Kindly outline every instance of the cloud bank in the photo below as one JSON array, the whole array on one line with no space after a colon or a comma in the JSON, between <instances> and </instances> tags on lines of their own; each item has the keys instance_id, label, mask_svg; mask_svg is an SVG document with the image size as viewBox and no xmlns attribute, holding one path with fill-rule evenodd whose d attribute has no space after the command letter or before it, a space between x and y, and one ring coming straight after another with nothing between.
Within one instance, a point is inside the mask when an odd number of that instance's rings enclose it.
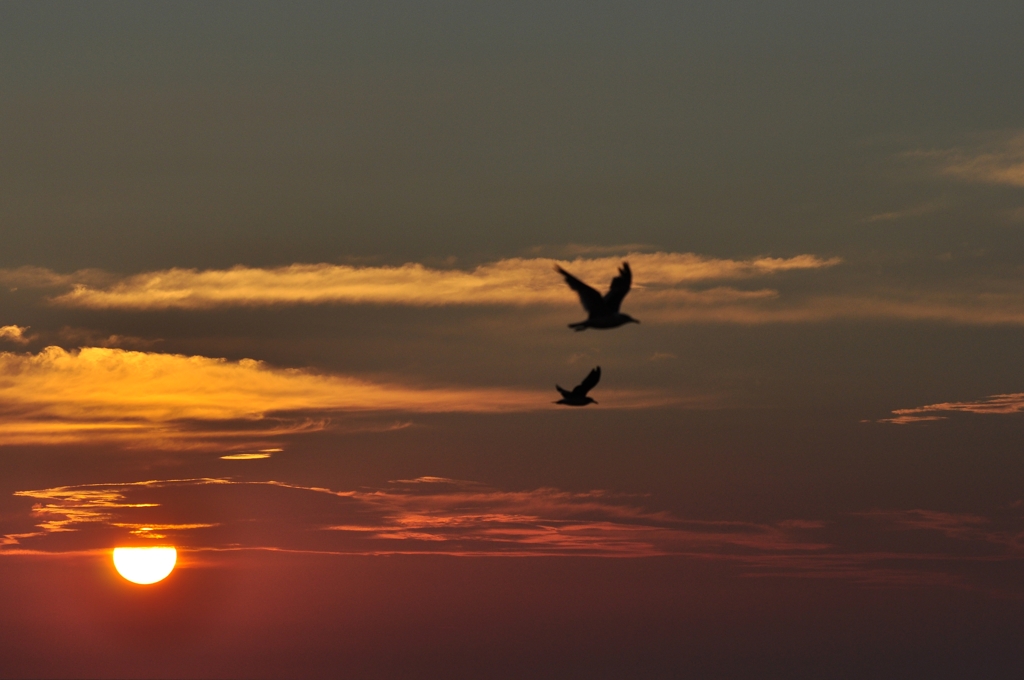
<instances>
[{"instance_id":1,"label":"cloud bank","mask_svg":"<svg viewBox=\"0 0 1024 680\"><path fill-rule=\"evenodd\" d=\"M761 257L742 260L711 258L689 253L633 252L623 257L576 258L570 261L545 258L514 258L481 265L472 270L440 269L413 262L397 267L299 264L275 268L237 267L219 270L170 269L122 277L90 269L64 275L33 267L0 271L0 283L60 291L48 299L52 305L88 309L150 311L336 304L382 305L420 307L529 307L580 311L576 296L553 270L556 262L603 292L623 259L632 262L635 286L625 305L645 322L660 324L719 323L740 324L821 323L839 320L894 320L972 325L1024 325L1024 295L1017 280L974 281L956 287L914 289L903 284L817 293L806 290L785 292L763 285L765 280L786 272L819 271L837 266L842 260L806 254L788 258ZM113 338L88 344L130 345L145 349L140 338Z\"/></svg>"},{"instance_id":2,"label":"cloud bank","mask_svg":"<svg viewBox=\"0 0 1024 680\"><path fill-rule=\"evenodd\" d=\"M0 272L0 281L73 289L52 299L58 305L96 309L202 309L218 307L336 303L429 306L458 305L530 305L575 304L575 298L552 269L557 262L596 287L606 289L623 258L634 266L636 297L695 299L701 292L679 287L690 284L754 278L788 271L826 268L840 263L838 258L825 259L810 255L782 258L763 257L744 260L716 259L689 253L631 253L622 258L610 257L561 261L545 258L513 258L482 265L470 271L431 268L414 262L395 267L361 267L327 264L300 264L268 269L239 266L224 270L173 269L143 273L119 279L87 271L79 281L76 275L61 275L35 268ZM711 296L717 303L726 289L718 287ZM733 291L732 296L751 295L746 291ZM753 291L754 297L765 297L764 291Z\"/></svg>"},{"instance_id":3,"label":"cloud bank","mask_svg":"<svg viewBox=\"0 0 1024 680\"><path fill-rule=\"evenodd\" d=\"M645 497L602 490L568 491L551 488L509 491L474 482L429 476L389 482L385 487L338 490L272 481L242 481L220 477L65 486L17 492L32 508L0 519L0 555L98 553L119 545L174 544L189 562L220 551L247 550L289 551L347 555L413 554L470 557L549 557L634 558L674 556L717 562L749 577L827 578L878 586L953 587L1019 597L1024 594L1014 574L1024 557L1024 517L1015 505L986 516L921 509L856 511L829 520L792 518L779 521L693 520L643 506ZM1012 574L1004 587L987 572Z\"/></svg>"},{"instance_id":4,"label":"cloud bank","mask_svg":"<svg viewBox=\"0 0 1024 680\"><path fill-rule=\"evenodd\" d=\"M0 352L0 444L113 439L132 440L154 445L163 440L213 440L225 437L277 436L327 427L333 414L493 413L552 409L549 391L497 388L424 387L273 367L251 359L236 360L92 347L71 351L49 346L38 354ZM670 403L672 399L653 393L606 390L605 397L610 406L638 407Z\"/></svg>"}]
</instances>

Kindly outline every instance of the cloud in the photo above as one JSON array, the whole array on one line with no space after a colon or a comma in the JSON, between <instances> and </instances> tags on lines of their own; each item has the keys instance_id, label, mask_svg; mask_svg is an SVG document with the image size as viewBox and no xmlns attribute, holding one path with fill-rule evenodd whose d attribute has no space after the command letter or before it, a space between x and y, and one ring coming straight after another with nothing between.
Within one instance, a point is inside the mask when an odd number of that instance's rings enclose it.
<instances>
[{"instance_id":1,"label":"cloud","mask_svg":"<svg viewBox=\"0 0 1024 680\"><path fill-rule=\"evenodd\" d=\"M329 427L332 417L341 414L422 413L495 413L552 409L548 392L505 388L474 388L417 386L301 370L275 368L253 359L232 360L93 347L72 351L49 346L37 354L0 352L0 443L54 443L83 440L116 439L147 442L194 440L201 442L232 437L275 437ZM629 408L672 403L671 398L652 392L606 390L607 403ZM390 421L376 428L386 430L402 428L408 423Z\"/></svg>"},{"instance_id":2,"label":"cloud","mask_svg":"<svg viewBox=\"0 0 1024 680\"><path fill-rule=\"evenodd\" d=\"M219 478L155 480L123 484L92 484L16 492L16 496L35 501L31 511L36 531L7 534L0 552L54 552L91 550L137 539L170 539L183 551L240 549L296 550L348 554L439 554L463 556L553 556L640 557L697 551L815 551L825 546L804 540L798 528L738 522L682 520L662 511L651 511L636 503L639 497L602 491L572 492L549 488L506 492L480 483L425 476L413 480L396 480L385 488L341 491L269 481L245 482ZM205 517L210 508L225 508L222 497L231 497L238 512Z\"/></svg>"},{"instance_id":3,"label":"cloud","mask_svg":"<svg viewBox=\"0 0 1024 680\"><path fill-rule=\"evenodd\" d=\"M396 267L319 264L298 264L270 269L239 267L223 270L171 269L122 277L90 271L62 276L36 269L9 270L5 275L45 283L48 287L69 289L50 299L53 304L94 309L149 310L316 304L358 304L420 306L498 306L559 308L580 313L578 300L552 269L556 260L541 258L513 258L485 264L470 270L432 268L415 262ZM962 281L956 288L915 290L904 285L825 293L790 290L786 293L761 285L764 278L788 272L820 270L836 266L841 259L804 255L787 258L718 259L689 253L633 252L625 256L560 261L561 265L603 290L624 258L633 264L635 289L625 301L629 311L646 323L663 324L723 323L738 324L819 323L841 320L894 320L972 325L1024 325L1024 298L1017 280ZM149 349L157 342L124 336L102 336L64 328L62 338L80 337L91 345Z\"/></svg>"},{"instance_id":4,"label":"cloud","mask_svg":"<svg viewBox=\"0 0 1024 680\"><path fill-rule=\"evenodd\" d=\"M0 269L0 284L11 290L16 290L20 287L35 288L50 288L67 287L75 285L87 285L100 286L107 285L116 280L117 276L100 270L92 269L79 270L71 274L61 274L45 268L30 266L25 266L13 269Z\"/></svg>"},{"instance_id":5,"label":"cloud","mask_svg":"<svg viewBox=\"0 0 1024 680\"><path fill-rule=\"evenodd\" d=\"M998 587L1000 574L1017 573L1024 556L1024 519L1017 508L1004 508L992 516L921 509L868 511L843 514L829 520L792 518L769 522L685 518L645 506L646 496L600 490L572 491L550 488L510 491L471 481L427 476L393 481L382 487L339 490L274 481L244 481L222 478L199 478L66 486L16 492L32 506L0 520L0 555L94 553L118 545L139 545L155 539L174 544L190 560L200 560L206 552L238 550L290 551L348 555L414 554L448 556L638 558L668 555L721 563L746 576L839 579L876 586L953 587L1018 597L1024 594L1018 578Z\"/></svg>"},{"instance_id":6,"label":"cloud","mask_svg":"<svg viewBox=\"0 0 1024 680\"><path fill-rule=\"evenodd\" d=\"M256 452L247 452L222 455L219 459L226 460L254 460L270 458L274 452L280 452L282 449L269 449Z\"/></svg>"},{"instance_id":7,"label":"cloud","mask_svg":"<svg viewBox=\"0 0 1024 680\"><path fill-rule=\"evenodd\" d=\"M940 203L927 203L893 211L875 214L870 216L865 219L866 222L887 222L903 220L907 218L920 217L937 211L945 206Z\"/></svg>"},{"instance_id":8,"label":"cloud","mask_svg":"<svg viewBox=\"0 0 1024 680\"><path fill-rule=\"evenodd\" d=\"M941 174L970 182L1024 187L1024 133L1013 133L974 147L912 152L908 156L923 159L935 164Z\"/></svg>"},{"instance_id":9,"label":"cloud","mask_svg":"<svg viewBox=\"0 0 1024 680\"><path fill-rule=\"evenodd\" d=\"M975 293L931 291L920 292L893 289L867 292L796 296L785 300L772 291L742 291L746 294L729 301L724 293L721 304L685 304L653 306L643 311L642 321L668 324L695 323L766 324L771 323L818 323L842 320L895 320L917 322L933 322L963 325L1024 325L1024 295L1014 292L979 292ZM748 293L762 293L758 297Z\"/></svg>"},{"instance_id":10,"label":"cloud","mask_svg":"<svg viewBox=\"0 0 1024 680\"><path fill-rule=\"evenodd\" d=\"M927 422L945 420L945 416L929 415L925 416L905 415L898 415L891 418L881 419L877 422L896 424L900 425L921 422Z\"/></svg>"},{"instance_id":11,"label":"cloud","mask_svg":"<svg viewBox=\"0 0 1024 680\"><path fill-rule=\"evenodd\" d=\"M76 280L76 275L44 275L32 269L35 280L73 289L52 299L58 305L99 309L199 309L215 307L336 303L429 306L458 305L576 305L575 297L552 270L557 260L542 258L514 258L481 265L470 271L430 268L416 262L394 267L363 267L327 264L298 264L270 269L239 267L223 270L168 269L107 281L104 285ZM839 264L839 258L824 259L809 254L785 258L762 257L745 260L708 258L691 253L631 253L621 257L608 257L557 262L597 287L606 287L623 259L629 259L634 269L635 297L675 303L707 301L715 304L734 299L771 296L771 291L738 291L726 288L698 291L679 287L709 281L745 279L796 270L818 269Z\"/></svg>"},{"instance_id":12,"label":"cloud","mask_svg":"<svg viewBox=\"0 0 1024 680\"><path fill-rule=\"evenodd\" d=\"M946 414L958 412L980 414L1012 414L1024 412L1024 393L1005 394L993 395L977 401L953 402L938 403L914 408L898 409L893 411L893 417L880 420L879 422L898 424L906 424L918 422L942 420L946 418Z\"/></svg>"},{"instance_id":13,"label":"cloud","mask_svg":"<svg viewBox=\"0 0 1024 680\"><path fill-rule=\"evenodd\" d=\"M993 523L990 518L975 514L943 512L923 509L888 511L877 510L854 514L869 518L893 530L915 530L937 532L948 538L972 541L980 541L1011 546L1020 544L1021 537L1014 532L994 531L987 529Z\"/></svg>"},{"instance_id":14,"label":"cloud","mask_svg":"<svg viewBox=\"0 0 1024 680\"><path fill-rule=\"evenodd\" d=\"M0 340L4 340L21 344L27 344L31 339L24 333L29 328L15 325L7 325L5 326L0 326Z\"/></svg>"},{"instance_id":15,"label":"cloud","mask_svg":"<svg viewBox=\"0 0 1024 680\"><path fill-rule=\"evenodd\" d=\"M164 341L159 338L143 338L135 336L101 333L91 329L75 327L64 326L54 334L57 343L64 346L83 347L87 346L104 347L116 347L126 349L145 350L152 349Z\"/></svg>"}]
</instances>

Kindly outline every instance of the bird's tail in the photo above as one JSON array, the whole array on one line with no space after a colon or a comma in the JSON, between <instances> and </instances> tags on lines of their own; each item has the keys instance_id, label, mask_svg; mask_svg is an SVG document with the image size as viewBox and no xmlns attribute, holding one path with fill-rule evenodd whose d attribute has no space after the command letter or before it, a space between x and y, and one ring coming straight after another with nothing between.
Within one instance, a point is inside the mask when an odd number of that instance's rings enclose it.
<instances>
[{"instance_id":1,"label":"bird's tail","mask_svg":"<svg viewBox=\"0 0 1024 680\"><path fill-rule=\"evenodd\" d=\"M577 323L573 323L568 325L568 327L573 329L578 332L586 330L587 326L586 322L579 322Z\"/></svg>"}]
</instances>

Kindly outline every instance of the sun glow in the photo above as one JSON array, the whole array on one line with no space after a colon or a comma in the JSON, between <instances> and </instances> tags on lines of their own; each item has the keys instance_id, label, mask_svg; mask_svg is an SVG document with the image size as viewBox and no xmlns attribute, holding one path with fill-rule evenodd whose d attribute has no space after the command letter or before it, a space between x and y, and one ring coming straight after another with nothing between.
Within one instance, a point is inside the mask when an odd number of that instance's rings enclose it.
<instances>
[{"instance_id":1,"label":"sun glow","mask_svg":"<svg viewBox=\"0 0 1024 680\"><path fill-rule=\"evenodd\" d=\"M114 565L119 574L127 580L137 584L148 585L162 580L170 574L176 563L177 553L174 547L120 547L114 549L113 554Z\"/></svg>"}]
</instances>

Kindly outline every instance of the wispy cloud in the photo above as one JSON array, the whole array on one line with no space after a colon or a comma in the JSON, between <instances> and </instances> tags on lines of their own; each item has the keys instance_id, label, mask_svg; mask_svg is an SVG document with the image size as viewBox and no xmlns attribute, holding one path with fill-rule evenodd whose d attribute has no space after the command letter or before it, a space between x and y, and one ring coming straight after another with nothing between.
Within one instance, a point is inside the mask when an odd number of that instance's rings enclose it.
<instances>
[{"instance_id":1,"label":"wispy cloud","mask_svg":"<svg viewBox=\"0 0 1024 680\"><path fill-rule=\"evenodd\" d=\"M278 482L204 478L67 486L16 492L33 505L21 515L9 515L0 542L0 554L87 552L156 539L172 543L186 554L231 550L299 551L338 554L398 554L518 557L534 556L641 557L672 555L728 564L744 575L840 579L877 586L944 586L997 592L984 570L1004 564L1024 562L1024 517L1012 506L990 516L919 509L870 511L841 515L830 520L792 518L771 522L689 519L645 506L646 497L600 490L571 491L549 488L509 491L470 481L428 476L392 481L383 487L340 490ZM1022 594L1016 579L996 594ZM893 533L901 537L894 550Z\"/></svg>"},{"instance_id":2,"label":"wispy cloud","mask_svg":"<svg viewBox=\"0 0 1024 680\"><path fill-rule=\"evenodd\" d=\"M1017 293L1003 293L923 292L888 290L872 292L801 296L788 300L780 299L774 291L753 291L761 296L749 295L719 304L702 304L698 302L647 308L643 312L643 320L664 323L720 323L743 324L794 323L817 323L841 320L872 320L887 319L916 322L933 322L963 325L1024 325L1024 295Z\"/></svg>"},{"instance_id":3,"label":"wispy cloud","mask_svg":"<svg viewBox=\"0 0 1024 680\"><path fill-rule=\"evenodd\" d=\"M506 388L467 388L447 386L418 386L300 370L275 368L251 359L235 360L91 347L72 351L50 346L37 354L0 352L0 443L54 443L87 439L143 440L153 446L162 439L206 441L232 437L271 437L327 427L333 414L473 412L490 413L552 409L548 392ZM662 393L606 390L609 406L634 407L669 404L673 400ZM395 429L393 422L383 429Z\"/></svg>"},{"instance_id":4,"label":"wispy cloud","mask_svg":"<svg viewBox=\"0 0 1024 680\"><path fill-rule=\"evenodd\" d=\"M257 460L270 458L275 453L280 452L283 450L276 448L274 449L265 449L253 452L244 452L228 454L220 456L220 459L225 460Z\"/></svg>"},{"instance_id":5,"label":"wispy cloud","mask_svg":"<svg viewBox=\"0 0 1024 680\"><path fill-rule=\"evenodd\" d=\"M869 518L890 529L902 531L913 530L939 533L947 538L965 541L978 541L997 546L1004 546L1017 550L1024 548L1024 533L1018 521L1009 526L1000 525L991 518L976 514L962 513L952 513L922 509L887 511L877 510L855 514Z\"/></svg>"},{"instance_id":6,"label":"wispy cloud","mask_svg":"<svg viewBox=\"0 0 1024 680\"><path fill-rule=\"evenodd\" d=\"M897 221L909 218L919 217L936 212L942 208L944 204L938 203L926 203L897 210L874 214L864 220L868 222L890 222Z\"/></svg>"},{"instance_id":7,"label":"wispy cloud","mask_svg":"<svg viewBox=\"0 0 1024 680\"><path fill-rule=\"evenodd\" d=\"M1009 135L1003 135L993 140L970 147L911 152L908 156L923 159L935 164L941 174L970 182L1005 185L1020 187L1024 187L1024 133L1017 132Z\"/></svg>"},{"instance_id":8,"label":"wispy cloud","mask_svg":"<svg viewBox=\"0 0 1024 680\"><path fill-rule=\"evenodd\" d=\"M953 402L945 402L927 405L919 407L893 410L893 417L880 420L882 422L897 424L906 424L920 422L942 420L946 418L948 414L958 412L980 414L1012 414L1024 412L1024 392L994 395L975 401Z\"/></svg>"},{"instance_id":9,"label":"wispy cloud","mask_svg":"<svg viewBox=\"0 0 1024 680\"><path fill-rule=\"evenodd\" d=\"M362 267L328 264L298 264L270 269L239 267L223 270L173 269L144 273L120 279L89 272L79 281L78 274L62 275L37 269L0 272L0 280L21 280L52 288L72 288L52 299L56 304L97 309L197 309L224 306L286 305L331 303L411 305L415 306L575 304L575 299L552 270L556 262L599 287L606 286L624 257L634 264L636 295L653 299L694 301L702 297L719 304L725 297L766 296L762 291L747 292L716 288L709 292L691 290L684 286L714 281L746 279L795 270L820 269L838 264L840 259L803 255L787 258L762 257L743 260L709 258L690 253L630 253L623 256L560 261L544 258L511 258L479 266L472 270L436 269L415 262L395 267Z\"/></svg>"},{"instance_id":10,"label":"wispy cloud","mask_svg":"<svg viewBox=\"0 0 1024 680\"><path fill-rule=\"evenodd\" d=\"M117 280L118 276L96 269L83 269L70 274L61 274L45 268L32 266L24 266L12 269L0 269L0 284L12 291L17 290L22 287L29 288L53 288L70 287L76 285L102 286L110 284Z\"/></svg>"},{"instance_id":11,"label":"wispy cloud","mask_svg":"<svg viewBox=\"0 0 1024 680\"><path fill-rule=\"evenodd\" d=\"M801 528L739 522L682 520L664 512L645 509L637 503L639 497L602 491L571 492L548 488L509 492L473 482L434 477L392 481L386 488L342 491L272 482L245 482L215 478L155 480L125 484L95 484L16 492L18 496L35 500L32 512L37 531L6 536L6 551L95 550L97 543L138 538L171 538L184 550L247 548L288 549L355 554L425 554L513 556L573 555L599 557L638 557L699 551L815 551L826 546L804 540ZM203 518L195 509L222 506L208 497L226 494L248 501L237 506L247 509L236 517ZM245 523L248 539L239 544L236 532ZM259 509L273 507L272 515Z\"/></svg>"}]
</instances>

